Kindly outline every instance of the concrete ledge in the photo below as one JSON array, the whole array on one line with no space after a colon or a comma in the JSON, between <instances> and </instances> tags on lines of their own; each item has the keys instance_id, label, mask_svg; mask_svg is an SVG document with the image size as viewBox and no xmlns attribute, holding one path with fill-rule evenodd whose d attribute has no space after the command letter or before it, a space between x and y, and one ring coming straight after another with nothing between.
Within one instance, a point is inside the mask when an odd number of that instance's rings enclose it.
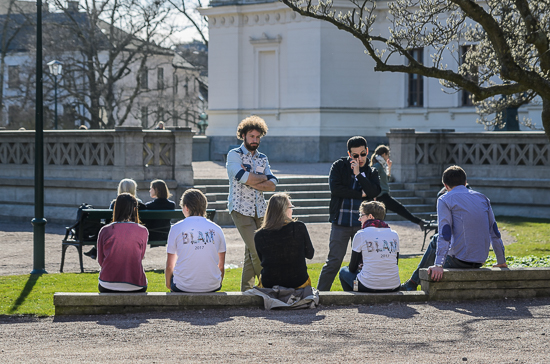
<instances>
[{"instance_id":1,"label":"concrete ledge","mask_svg":"<svg viewBox=\"0 0 550 364\"><path fill-rule=\"evenodd\" d=\"M145 293L54 293L55 315L123 313L155 311L170 311L203 308L246 307L263 307L263 299L258 296L246 296L239 292L193 293L149 292Z\"/></svg>"},{"instance_id":2,"label":"concrete ledge","mask_svg":"<svg viewBox=\"0 0 550 364\"><path fill-rule=\"evenodd\" d=\"M55 315L78 315L164 311L174 311L191 309L235 307L263 307L263 299L258 296L244 295L240 292L190 293L171 293L163 292L131 293L66 293L60 292L54 294ZM320 305L336 305L369 304L396 302L423 302L427 300L427 295L423 292L418 291L414 292L372 293L342 292L320 292Z\"/></svg>"},{"instance_id":3,"label":"concrete ledge","mask_svg":"<svg viewBox=\"0 0 550 364\"><path fill-rule=\"evenodd\" d=\"M438 282L432 281L429 277L426 269L420 269L420 278L422 290L428 294L430 300L467 300L503 298L525 298L550 297L550 268L482 268L469 270L453 269L445 269L443 279Z\"/></svg>"},{"instance_id":4,"label":"concrete ledge","mask_svg":"<svg viewBox=\"0 0 550 364\"><path fill-rule=\"evenodd\" d=\"M466 300L485 299L550 297L550 268L484 268L468 270L445 269L442 281L436 282L429 279L426 269L420 269L420 276L422 291L381 293L335 292L320 292L319 303L323 305L381 304L395 302L419 302L449 300ZM187 293L148 292L135 294L129 293L54 293L55 315L73 315L167 311L174 311L192 309L236 307L263 307L263 299L258 296L244 295L240 292Z\"/></svg>"}]
</instances>

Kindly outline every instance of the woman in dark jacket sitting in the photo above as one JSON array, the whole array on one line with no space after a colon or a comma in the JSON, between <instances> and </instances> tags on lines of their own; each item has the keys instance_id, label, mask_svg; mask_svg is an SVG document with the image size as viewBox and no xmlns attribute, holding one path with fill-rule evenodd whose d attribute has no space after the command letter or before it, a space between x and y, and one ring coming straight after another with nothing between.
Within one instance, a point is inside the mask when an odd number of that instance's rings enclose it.
<instances>
[{"instance_id":1,"label":"woman in dark jacket sitting","mask_svg":"<svg viewBox=\"0 0 550 364\"><path fill-rule=\"evenodd\" d=\"M176 203L168 199L168 198L172 196L166 184L163 180L158 179L151 182L149 191L150 195L154 200L146 203L145 206L147 210L174 210L176 207ZM171 225L169 219L163 220L147 220L143 219L144 223L149 231L149 241L167 240Z\"/></svg>"},{"instance_id":2,"label":"woman in dark jacket sitting","mask_svg":"<svg viewBox=\"0 0 550 364\"><path fill-rule=\"evenodd\" d=\"M307 272L306 259L312 259L314 255L314 249L305 224L292 218L292 209L294 208L287 193L276 193L270 198L262 226L255 234L255 245L262 267L259 287L271 288L277 285L289 288L303 288L312 284Z\"/></svg>"}]
</instances>

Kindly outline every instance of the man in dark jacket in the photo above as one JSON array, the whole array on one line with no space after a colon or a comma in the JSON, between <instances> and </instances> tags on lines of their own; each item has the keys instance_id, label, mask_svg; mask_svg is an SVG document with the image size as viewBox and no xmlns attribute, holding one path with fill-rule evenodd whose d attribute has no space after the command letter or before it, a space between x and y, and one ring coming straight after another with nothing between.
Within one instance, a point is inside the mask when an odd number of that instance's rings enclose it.
<instances>
[{"instance_id":1,"label":"man in dark jacket","mask_svg":"<svg viewBox=\"0 0 550 364\"><path fill-rule=\"evenodd\" d=\"M368 163L368 149L366 139L360 136L354 136L347 141L348 156L335 161L332 166L329 177L329 184L331 192L330 211L330 222L332 223L329 247L329 252L326 262L321 271L317 288L321 291L330 291L333 282L339 270L346 252L349 242L360 228L359 213L359 207L362 201L372 201L381 191L378 172L370 167Z\"/></svg>"}]
</instances>

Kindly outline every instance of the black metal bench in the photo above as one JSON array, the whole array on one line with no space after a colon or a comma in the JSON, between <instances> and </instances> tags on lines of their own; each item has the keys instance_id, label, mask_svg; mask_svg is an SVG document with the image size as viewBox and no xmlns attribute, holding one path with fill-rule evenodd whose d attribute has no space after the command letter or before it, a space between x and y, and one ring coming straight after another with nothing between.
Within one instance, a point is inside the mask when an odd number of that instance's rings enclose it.
<instances>
[{"instance_id":1,"label":"black metal bench","mask_svg":"<svg viewBox=\"0 0 550 364\"><path fill-rule=\"evenodd\" d=\"M86 236L85 232L91 227L95 230L99 231L99 229L112 219L113 210L107 209L87 209L82 211L81 219L71 226L66 228L66 234L62 241L62 254L60 268L62 274L66 251L69 246L73 246L77 248L79 256L80 268L82 274L83 270L83 255L82 250L83 246L95 246L97 243L97 236ZM185 218L181 209L177 210L143 210L139 211L140 220L181 220ZM162 246L166 246L167 240L156 240L147 242L151 247ZM214 220L216 211L214 209L207 209L207 219Z\"/></svg>"}]
</instances>

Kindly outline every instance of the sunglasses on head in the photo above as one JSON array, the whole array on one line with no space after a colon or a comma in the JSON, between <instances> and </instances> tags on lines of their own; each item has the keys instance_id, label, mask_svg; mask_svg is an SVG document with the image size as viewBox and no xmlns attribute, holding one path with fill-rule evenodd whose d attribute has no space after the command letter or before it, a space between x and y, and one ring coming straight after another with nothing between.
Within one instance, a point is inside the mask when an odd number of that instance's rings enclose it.
<instances>
[{"instance_id":1,"label":"sunglasses on head","mask_svg":"<svg viewBox=\"0 0 550 364\"><path fill-rule=\"evenodd\" d=\"M360 155L362 157L366 157L367 155L367 153L365 152L363 152L359 154L353 154L351 155L353 159L358 159Z\"/></svg>"}]
</instances>

